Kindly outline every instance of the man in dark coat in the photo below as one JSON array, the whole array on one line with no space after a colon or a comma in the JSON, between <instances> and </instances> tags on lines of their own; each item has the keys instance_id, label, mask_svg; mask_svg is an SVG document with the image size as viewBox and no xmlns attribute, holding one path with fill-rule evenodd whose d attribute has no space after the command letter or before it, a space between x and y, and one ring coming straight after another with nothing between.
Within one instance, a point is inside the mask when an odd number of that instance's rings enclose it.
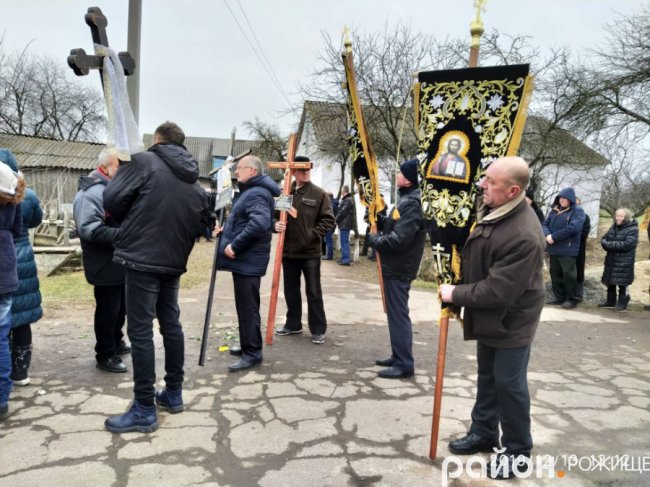
<instances>
[{"instance_id":1,"label":"man in dark coat","mask_svg":"<svg viewBox=\"0 0 650 487\"><path fill-rule=\"evenodd\" d=\"M550 256L550 272L554 296L554 300L549 304L559 304L566 309L575 308L579 299L577 293L577 259L580 249L581 234L585 220L585 214L582 208L577 204L574 188L565 188L559 192L543 225L543 229L547 244L547 251Z\"/></svg>"},{"instance_id":2,"label":"man in dark coat","mask_svg":"<svg viewBox=\"0 0 650 487\"><path fill-rule=\"evenodd\" d=\"M103 209L103 195L105 187L119 169L119 161L114 151L104 149L99 153L99 166L87 176L79 177L79 189L73 204L73 212L82 247L82 258L86 280L93 286L96 305L94 316L95 347L97 368L114 373L125 373L127 369L119 355L130 351L123 340L123 328L125 321L125 305L124 290L125 270L123 266L113 261L113 243L119 231L119 225Z\"/></svg>"},{"instance_id":3,"label":"man in dark coat","mask_svg":"<svg viewBox=\"0 0 650 487\"><path fill-rule=\"evenodd\" d=\"M581 233L580 242L580 248L576 260L576 280L577 284L576 291L576 295L578 302L582 302L584 298L585 264L586 266L586 250L588 237L591 230L591 224L589 215L585 211L584 215L585 219ZM576 198L577 205L582 206L581 198Z\"/></svg>"},{"instance_id":4,"label":"man in dark coat","mask_svg":"<svg viewBox=\"0 0 650 487\"><path fill-rule=\"evenodd\" d=\"M333 260L334 246L334 231L333 229L326 232L324 239L325 245L325 254L322 260ZM329 192L328 194L330 198L331 202L332 210L335 217L337 216L339 202L337 198L334 197L333 193Z\"/></svg>"},{"instance_id":5,"label":"man in dark coat","mask_svg":"<svg viewBox=\"0 0 650 487\"><path fill-rule=\"evenodd\" d=\"M490 451L499 444L499 424L503 433L501 441L505 451L505 461L521 461L520 455L528 459L533 445L530 427L530 399L527 381L527 369L532 343L544 303L543 261L544 239L537 217L525 200L524 191L529 181L528 165L522 158L507 157L496 160L489 166L481 186L484 195L478 205L477 222L462 251L462 285L441 285L440 292L442 301L464 307L464 334L466 340L477 339L478 372L476 401L471 415L472 424L466 437L449 442L450 451L457 454L473 454L479 451ZM498 471L491 473L499 477Z\"/></svg>"},{"instance_id":6,"label":"man in dark coat","mask_svg":"<svg viewBox=\"0 0 650 487\"><path fill-rule=\"evenodd\" d=\"M229 351L234 355L240 355L241 359L228 367L231 372L245 370L258 365L262 360L262 346L260 309L260 287L261 277L265 275L270 255L273 228L274 198L280 195L280 187L268 176L263 174L263 165L257 156L246 156L238 162L235 173L238 182L239 192L222 232L219 244L218 269L232 272L241 348L233 348Z\"/></svg>"},{"instance_id":7,"label":"man in dark coat","mask_svg":"<svg viewBox=\"0 0 650 487\"><path fill-rule=\"evenodd\" d=\"M399 197L397 204L384 224L383 234L368 234L369 245L380 253L390 340L392 353L388 358L376 360L377 365L389 367L378 372L379 377L388 378L402 378L411 377L414 373L414 360L412 350L412 325L409 315L408 301L411 282L416 279L423 253L426 233L425 221L422 213L421 194L418 183L418 160L414 159L403 163L397 176L397 182Z\"/></svg>"},{"instance_id":8,"label":"man in dark coat","mask_svg":"<svg viewBox=\"0 0 650 487\"><path fill-rule=\"evenodd\" d=\"M286 321L284 327L276 329L275 333L281 336L302 333L301 273L304 275L308 308L308 324L313 344L324 344L327 325L323 302L320 277L321 255L321 241L326 232L334 228L335 222L330 199L327 193L310 181L310 169L294 170L294 180L290 189L293 197L293 206L297 212L296 216L289 215L286 223L277 221L274 227L276 232L286 231L282 262L284 281L284 291L287 307ZM306 156L296 156L295 162L310 162Z\"/></svg>"},{"instance_id":9,"label":"man in dark coat","mask_svg":"<svg viewBox=\"0 0 650 487\"><path fill-rule=\"evenodd\" d=\"M126 309L128 321L127 330L131 342L135 398L129 412L108 418L105 424L109 431L120 433L132 431L153 432L158 426L154 397L157 405L173 413L183 411L182 391L184 356L184 339L178 303L180 275L186 271L187 260L202 226L208 224L210 216L206 194L198 182L199 172L198 163L183 145L185 135L175 123L167 122L157 128L154 134L154 145L146 151L133 155L130 162L122 163L119 170L104 191L104 209L122 226L114 241L114 261L126 267ZM152 320L157 317L165 349L165 388L155 393L156 378Z\"/></svg>"},{"instance_id":10,"label":"man in dark coat","mask_svg":"<svg viewBox=\"0 0 650 487\"><path fill-rule=\"evenodd\" d=\"M335 220L339 228L339 234L341 250L341 259L336 262L340 265L349 266L351 261L350 256L350 245L349 243L350 231L354 229L356 225L356 212L353 199L348 186L344 185L341 192L341 199L339 205L339 209L336 215Z\"/></svg>"}]
</instances>

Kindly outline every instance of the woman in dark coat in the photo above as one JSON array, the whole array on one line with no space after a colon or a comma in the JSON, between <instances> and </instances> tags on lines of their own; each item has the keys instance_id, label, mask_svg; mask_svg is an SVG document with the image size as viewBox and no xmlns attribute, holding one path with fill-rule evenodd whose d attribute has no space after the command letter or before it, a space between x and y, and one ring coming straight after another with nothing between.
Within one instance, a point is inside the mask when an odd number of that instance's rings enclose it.
<instances>
[{"instance_id":1,"label":"woman in dark coat","mask_svg":"<svg viewBox=\"0 0 650 487\"><path fill-rule=\"evenodd\" d=\"M629 209L621 208L615 212L615 222L601 240L602 247L607 251L602 281L607 287L607 300L597 305L601 307L614 307L618 311L625 311L630 300L627 288L634 280L635 251L638 243L638 224ZM616 297L616 289L618 285L618 301Z\"/></svg>"},{"instance_id":2,"label":"woman in dark coat","mask_svg":"<svg viewBox=\"0 0 650 487\"><path fill-rule=\"evenodd\" d=\"M11 313L11 342L12 368L11 379L15 385L27 385L30 381L28 374L32 350L32 335L31 324L42 318L41 296L36 264L32 247L29 240L29 229L37 226L41 223L43 214L38 197L31 189L25 189L24 198L20 204L22 213L22 232L15 240L15 244L19 285L17 290L13 294ZM18 171L17 161L9 149L0 149L0 161L5 162L14 172Z\"/></svg>"}]
</instances>

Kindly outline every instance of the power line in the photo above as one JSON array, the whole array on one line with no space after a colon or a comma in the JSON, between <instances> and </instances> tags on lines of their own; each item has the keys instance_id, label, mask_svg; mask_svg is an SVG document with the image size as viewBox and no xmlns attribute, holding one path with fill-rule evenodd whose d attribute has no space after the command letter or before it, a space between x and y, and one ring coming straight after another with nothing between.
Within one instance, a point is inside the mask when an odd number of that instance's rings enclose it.
<instances>
[{"instance_id":1,"label":"power line","mask_svg":"<svg viewBox=\"0 0 650 487\"><path fill-rule=\"evenodd\" d=\"M223 2L226 6L233 19L236 23L247 42L260 62L263 68L266 72L269 77L278 90L285 99L289 106L291 106L291 102L283 90L278 81L274 75L269 69L266 65L255 47L251 41L237 18L232 10L228 4L226 0L223 0Z\"/></svg>"},{"instance_id":2,"label":"power line","mask_svg":"<svg viewBox=\"0 0 650 487\"><path fill-rule=\"evenodd\" d=\"M241 3L240 0L236 0L247 24L250 32L258 47L261 54L270 70L271 71L276 82L282 92L283 96L287 99L286 93L285 93L272 65L265 53L263 48L257 37L255 32Z\"/></svg>"}]
</instances>

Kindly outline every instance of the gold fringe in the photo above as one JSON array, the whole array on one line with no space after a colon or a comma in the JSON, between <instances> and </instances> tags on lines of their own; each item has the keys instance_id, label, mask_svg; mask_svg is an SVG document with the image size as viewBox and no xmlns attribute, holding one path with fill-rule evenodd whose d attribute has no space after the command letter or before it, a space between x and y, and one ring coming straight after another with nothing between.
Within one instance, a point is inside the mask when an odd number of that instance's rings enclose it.
<instances>
[{"instance_id":1,"label":"gold fringe","mask_svg":"<svg viewBox=\"0 0 650 487\"><path fill-rule=\"evenodd\" d=\"M415 130L416 135L419 130L419 110L420 88L420 82L416 82L413 86L413 102L414 108Z\"/></svg>"},{"instance_id":2,"label":"gold fringe","mask_svg":"<svg viewBox=\"0 0 650 487\"><path fill-rule=\"evenodd\" d=\"M516 156L521 142L526 121L528 108L532 95L534 84L534 76L527 76L525 82L518 112L514 123L513 130L506 155L509 156Z\"/></svg>"}]
</instances>

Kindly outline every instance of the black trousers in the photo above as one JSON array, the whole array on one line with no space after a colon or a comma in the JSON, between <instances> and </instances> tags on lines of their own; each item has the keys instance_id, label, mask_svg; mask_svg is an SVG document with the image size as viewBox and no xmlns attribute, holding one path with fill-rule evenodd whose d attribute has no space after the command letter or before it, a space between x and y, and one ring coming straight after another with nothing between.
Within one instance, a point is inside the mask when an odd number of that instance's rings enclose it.
<instances>
[{"instance_id":1,"label":"black trousers","mask_svg":"<svg viewBox=\"0 0 650 487\"><path fill-rule=\"evenodd\" d=\"M387 312L387 316L390 338L392 357L395 361L394 366L404 372L410 373L414 371L414 361L412 349L413 342L412 337L412 324L409 315L408 303L410 287L410 282L387 278L383 278Z\"/></svg>"},{"instance_id":2,"label":"black trousers","mask_svg":"<svg viewBox=\"0 0 650 487\"><path fill-rule=\"evenodd\" d=\"M94 295L96 304L94 316L94 330L96 341L95 349L97 361L104 361L117 354L117 349L123 338L123 333L122 329L125 322L125 284L110 286L94 286Z\"/></svg>"},{"instance_id":3,"label":"black trousers","mask_svg":"<svg viewBox=\"0 0 650 487\"><path fill-rule=\"evenodd\" d=\"M327 325L323 302L320 275L321 258L295 259L283 258L284 292L287 306L286 327L292 330L298 330L302 329L301 273L304 275L308 308L308 324L310 332L314 335L326 333Z\"/></svg>"},{"instance_id":4,"label":"black trousers","mask_svg":"<svg viewBox=\"0 0 650 487\"><path fill-rule=\"evenodd\" d=\"M550 255L550 273L553 292L557 300L567 301L565 300L579 301L577 294L577 274L576 257L566 256L560 256Z\"/></svg>"},{"instance_id":5,"label":"black trousers","mask_svg":"<svg viewBox=\"0 0 650 487\"><path fill-rule=\"evenodd\" d=\"M521 454L529 456L533 445L532 443L530 413L530 398L527 380L527 370L530 354L531 346L508 349L490 347L477 342L478 381L476 401L471 415L472 419L471 432L489 440L498 440L500 423L503 434L501 439L502 447L506 448L506 454L517 455Z\"/></svg>"},{"instance_id":6,"label":"black trousers","mask_svg":"<svg viewBox=\"0 0 650 487\"><path fill-rule=\"evenodd\" d=\"M165 384L168 389L175 390L182 387L184 372L184 334L179 320L180 314L178 299L180 276L141 272L127 268L126 275L126 306L128 321L127 329L132 348L132 356L135 399L143 405L153 405L156 379L155 364L155 354L153 338L153 319L157 317L165 351Z\"/></svg>"},{"instance_id":7,"label":"black trousers","mask_svg":"<svg viewBox=\"0 0 650 487\"><path fill-rule=\"evenodd\" d=\"M262 358L262 345L260 309L260 286L261 278L257 277L247 276L233 272L234 294L239 326L240 345L242 350L242 358L250 362L259 362Z\"/></svg>"},{"instance_id":8,"label":"black trousers","mask_svg":"<svg viewBox=\"0 0 650 487\"><path fill-rule=\"evenodd\" d=\"M607 302L613 305L617 303L616 285L607 285ZM618 298L619 300L627 295L627 286L618 286Z\"/></svg>"}]
</instances>

